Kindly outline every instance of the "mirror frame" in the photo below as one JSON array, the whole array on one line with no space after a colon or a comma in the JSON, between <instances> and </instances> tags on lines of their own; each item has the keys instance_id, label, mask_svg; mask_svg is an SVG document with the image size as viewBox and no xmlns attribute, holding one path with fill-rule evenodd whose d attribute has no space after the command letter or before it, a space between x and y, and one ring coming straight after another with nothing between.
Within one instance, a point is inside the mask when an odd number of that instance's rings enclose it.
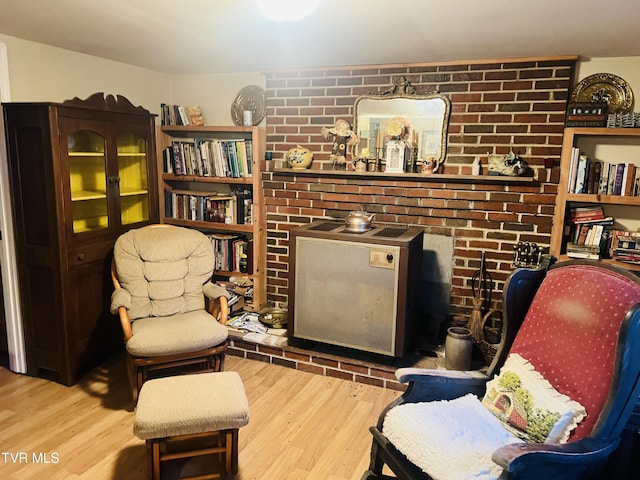
<instances>
[{"instance_id":1,"label":"mirror frame","mask_svg":"<svg viewBox=\"0 0 640 480\"><path fill-rule=\"evenodd\" d=\"M422 146L423 140L419 139L418 161L422 161L426 157L434 157L436 167L444 163L446 156L448 136L448 128L451 110L451 103L448 97L437 92L422 94L417 93L403 75L394 85L379 93L372 93L358 96L354 103L354 130L362 142L361 131L371 131L370 125L362 125L365 121L361 116L361 101L387 102L399 99L404 99L427 103L436 102L443 104L443 111L441 121L440 114L423 117L425 122L431 122L434 118L441 127L439 132L430 134L431 137L439 135L440 147L438 154L423 154ZM392 116L386 113L381 114L380 118L390 118L398 116L405 117L415 126L419 119L411 114L406 114L402 111L394 112ZM375 135L370 134L364 138L376 139ZM384 153L378 153L384 158Z\"/></svg>"}]
</instances>

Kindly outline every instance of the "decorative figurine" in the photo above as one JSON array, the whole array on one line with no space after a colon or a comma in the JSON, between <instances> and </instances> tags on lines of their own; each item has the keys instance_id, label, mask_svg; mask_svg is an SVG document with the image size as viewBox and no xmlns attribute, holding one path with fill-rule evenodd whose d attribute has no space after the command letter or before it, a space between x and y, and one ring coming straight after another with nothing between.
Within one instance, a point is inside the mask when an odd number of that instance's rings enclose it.
<instances>
[{"instance_id":1,"label":"decorative figurine","mask_svg":"<svg viewBox=\"0 0 640 480\"><path fill-rule=\"evenodd\" d=\"M336 164L343 165L349 162L348 157L348 146L354 146L358 143L359 139L348 122L342 119L338 119L333 128L329 128L323 127L321 131L324 138L333 140L332 152L329 158L333 163L333 168L335 168Z\"/></svg>"},{"instance_id":2,"label":"decorative figurine","mask_svg":"<svg viewBox=\"0 0 640 480\"><path fill-rule=\"evenodd\" d=\"M527 168L526 163L516 154L512 150L506 155L488 155L488 175L519 176L524 174Z\"/></svg>"}]
</instances>

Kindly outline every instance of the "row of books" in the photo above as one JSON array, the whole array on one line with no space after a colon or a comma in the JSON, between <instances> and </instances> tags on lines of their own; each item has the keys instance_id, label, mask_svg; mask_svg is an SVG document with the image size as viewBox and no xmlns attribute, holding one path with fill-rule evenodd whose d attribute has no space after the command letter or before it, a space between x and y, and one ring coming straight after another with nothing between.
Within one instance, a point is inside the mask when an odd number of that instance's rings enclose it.
<instances>
[{"instance_id":1,"label":"row of books","mask_svg":"<svg viewBox=\"0 0 640 480\"><path fill-rule=\"evenodd\" d=\"M199 192L175 190L164 190L165 217L187 220L231 224L253 224L253 202L251 190L237 191L230 195L221 195L208 192Z\"/></svg>"},{"instance_id":2,"label":"row of books","mask_svg":"<svg viewBox=\"0 0 640 480\"><path fill-rule=\"evenodd\" d=\"M569 173L568 193L587 194L616 195L636 196L640 195L640 169L635 164L630 162L612 163L594 160L582 153L577 147L573 147Z\"/></svg>"},{"instance_id":3,"label":"row of books","mask_svg":"<svg viewBox=\"0 0 640 480\"><path fill-rule=\"evenodd\" d=\"M212 233L207 235L211 241L215 254L215 271L239 272L240 258L244 253L247 257L247 274L253 274L253 240L239 236L230 234Z\"/></svg>"},{"instance_id":4,"label":"row of books","mask_svg":"<svg viewBox=\"0 0 640 480\"><path fill-rule=\"evenodd\" d=\"M187 126L192 125L196 126L200 125L204 125L204 118L199 106L189 106L187 107L176 105L161 103L161 125L180 125Z\"/></svg>"},{"instance_id":5,"label":"row of books","mask_svg":"<svg viewBox=\"0 0 640 480\"><path fill-rule=\"evenodd\" d=\"M163 151L163 172L178 175L192 175L205 177L210 176L240 178L253 176L253 145L251 140L238 139L230 140L200 140L196 139L192 141L175 141Z\"/></svg>"}]
</instances>

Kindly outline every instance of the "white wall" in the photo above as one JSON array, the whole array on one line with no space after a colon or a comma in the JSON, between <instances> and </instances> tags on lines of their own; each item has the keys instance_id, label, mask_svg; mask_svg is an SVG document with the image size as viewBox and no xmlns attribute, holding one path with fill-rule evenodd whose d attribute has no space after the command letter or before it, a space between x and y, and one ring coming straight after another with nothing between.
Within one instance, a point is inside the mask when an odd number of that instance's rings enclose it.
<instances>
[{"instance_id":1,"label":"white wall","mask_svg":"<svg viewBox=\"0 0 640 480\"><path fill-rule=\"evenodd\" d=\"M171 82L171 102L180 105L197 105L201 107L206 123L212 125L233 125L231 113L231 106L238 92L247 85L257 85L265 89L266 83L266 77L258 72L253 73L214 75L183 75L173 76Z\"/></svg>"},{"instance_id":2,"label":"white wall","mask_svg":"<svg viewBox=\"0 0 640 480\"><path fill-rule=\"evenodd\" d=\"M169 75L84 54L45 45L0 34L0 42L7 44L7 51L12 102L59 102L76 97L83 99L97 92L122 95L129 99L135 106L141 106L158 115L161 103L170 99L170 88L171 84Z\"/></svg>"},{"instance_id":3,"label":"white wall","mask_svg":"<svg viewBox=\"0 0 640 480\"><path fill-rule=\"evenodd\" d=\"M612 58L601 58L585 59L581 58L577 66L576 74L576 81L580 81L590 75L597 73L608 73L616 75L625 80L630 86L636 99L636 103L634 111L640 111L640 57L614 57Z\"/></svg>"}]
</instances>

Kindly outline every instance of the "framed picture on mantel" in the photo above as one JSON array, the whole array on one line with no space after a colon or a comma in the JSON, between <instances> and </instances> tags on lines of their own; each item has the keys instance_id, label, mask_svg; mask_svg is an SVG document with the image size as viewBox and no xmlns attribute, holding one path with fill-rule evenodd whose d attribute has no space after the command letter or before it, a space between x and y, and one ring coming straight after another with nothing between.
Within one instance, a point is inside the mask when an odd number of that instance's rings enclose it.
<instances>
[{"instance_id":1,"label":"framed picture on mantel","mask_svg":"<svg viewBox=\"0 0 640 480\"><path fill-rule=\"evenodd\" d=\"M386 173L404 173L405 151L407 147L403 145L398 141L394 140L389 140L386 145Z\"/></svg>"}]
</instances>

